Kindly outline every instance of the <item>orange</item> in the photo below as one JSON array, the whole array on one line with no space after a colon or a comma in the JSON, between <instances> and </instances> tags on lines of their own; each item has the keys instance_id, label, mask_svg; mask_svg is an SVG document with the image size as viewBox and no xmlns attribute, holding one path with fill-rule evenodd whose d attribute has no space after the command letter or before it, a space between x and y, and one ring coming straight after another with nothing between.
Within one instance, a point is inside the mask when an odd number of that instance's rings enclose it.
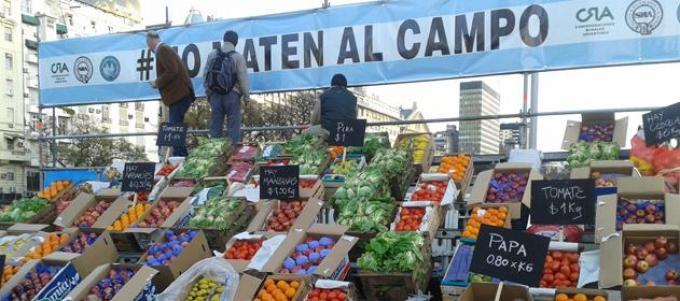
<instances>
[{"instance_id":1,"label":"orange","mask_svg":"<svg viewBox=\"0 0 680 301\"><path fill-rule=\"evenodd\" d=\"M266 288L267 287L273 285L274 285L274 280L270 279L267 279L264 284Z\"/></svg>"},{"instance_id":2,"label":"orange","mask_svg":"<svg viewBox=\"0 0 680 301\"><path fill-rule=\"evenodd\" d=\"M288 288L289 287L288 283L284 282L286 281L281 280L277 282L277 287L282 290L284 290Z\"/></svg>"},{"instance_id":3,"label":"orange","mask_svg":"<svg viewBox=\"0 0 680 301\"><path fill-rule=\"evenodd\" d=\"M506 207L500 207L499 210L501 212L507 213L508 212L508 208Z\"/></svg>"},{"instance_id":4,"label":"orange","mask_svg":"<svg viewBox=\"0 0 680 301\"><path fill-rule=\"evenodd\" d=\"M262 289L260 290L259 291L257 295L258 298L263 298L266 293L266 291Z\"/></svg>"},{"instance_id":5,"label":"orange","mask_svg":"<svg viewBox=\"0 0 680 301\"><path fill-rule=\"evenodd\" d=\"M289 298L293 298L294 297L296 293L296 289L291 287L290 287L285 291L285 295Z\"/></svg>"},{"instance_id":6,"label":"orange","mask_svg":"<svg viewBox=\"0 0 680 301\"><path fill-rule=\"evenodd\" d=\"M586 295L584 294L578 293L580 294L576 294L573 299L575 300L573 301L587 301L588 299Z\"/></svg>"},{"instance_id":7,"label":"orange","mask_svg":"<svg viewBox=\"0 0 680 301\"><path fill-rule=\"evenodd\" d=\"M296 289L300 287L300 283L296 281L292 281L290 284L291 287Z\"/></svg>"},{"instance_id":8,"label":"orange","mask_svg":"<svg viewBox=\"0 0 680 301\"><path fill-rule=\"evenodd\" d=\"M266 291L271 294L276 290L276 286L272 284L268 286L266 286Z\"/></svg>"},{"instance_id":9,"label":"orange","mask_svg":"<svg viewBox=\"0 0 680 301\"><path fill-rule=\"evenodd\" d=\"M555 301L567 301L569 299L567 295L562 293L557 295L556 294Z\"/></svg>"},{"instance_id":10,"label":"orange","mask_svg":"<svg viewBox=\"0 0 680 301\"><path fill-rule=\"evenodd\" d=\"M595 297L594 297L593 301L607 301L607 299L605 297L601 296L597 296Z\"/></svg>"}]
</instances>

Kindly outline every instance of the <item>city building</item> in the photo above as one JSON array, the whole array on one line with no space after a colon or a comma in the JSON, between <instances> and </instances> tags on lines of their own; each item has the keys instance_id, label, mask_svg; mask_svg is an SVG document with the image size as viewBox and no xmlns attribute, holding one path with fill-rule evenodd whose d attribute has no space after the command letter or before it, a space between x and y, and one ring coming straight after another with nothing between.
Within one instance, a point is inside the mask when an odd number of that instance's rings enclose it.
<instances>
[{"instance_id":1,"label":"city building","mask_svg":"<svg viewBox=\"0 0 680 301\"><path fill-rule=\"evenodd\" d=\"M411 108L400 108L400 115L401 119L406 121L423 120L425 119L423 113L418 109L416 101L415 103L414 101ZM430 133L429 126L425 123L416 123L410 124L402 125L400 129L400 133Z\"/></svg>"},{"instance_id":2,"label":"city building","mask_svg":"<svg viewBox=\"0 0 680 301\"><path fill-rule=\"evenodd\" d=\"M26 180L26 167L29 163L29 157L26 147L24 121L24 115L25 109L23 101L22 84L22 47L20 13L20 4L13 0L2 0L0 4L0 20L2 35L0 42L0 59L4 60L0 68L0 171L0 200L10 200L25 192Z\"/></svg>"},{"instance_id":3,"label":"city building","mask_svg":"<svg viewBox=\"0 0 680 301\"><path fill-rule=\"evenodd\" d=\"M458 153L459 149L459 133L456 125L449 124L444 132L442 131L434 133L435 152L435 156L441 156L447 154L451 154Z\"/></svg>"},{"instance_id":4,"label":"city building","mask_svg":"<svg viewBox=\"0 0 680 301\"><path fill-rule=\"evenodd\" d=\"M500 128L498 120L490 119L485 120L467 121L460 122L460 151L475 154L494 154L498 153L500 140L499 134ZM474 81L460 83L460 116L476 116L497 115L500 111L500 94L482 81Z\"/></svg>"},{"instance_id":5,"label":"city building","mask_svg":"<svg viewBox=\"0 0 680 301\"><path fill-rule=\"evenodd\" d=\"M15 113L19 123L26 126L21 135L25 141L27 157L24 172L21 177L23 182L17 184L21 189L21 193L28 191L36 192L40 188L38 182L40 163L52 163L52 156L45 146L41 159L37 139L41 130L50 135L53 128L58 135L68 133L72 118L79 114L91 119L93 123L113 133L120 133L140 131L157 131L159 102L120 104L94 105L50 109L39 110L38 47L39 42L81 37L133 30L142 28L138 0L119 2L106 2L91 0L62 0L58 1L44 0L21 0L20 7L18 1L4 1L16 4L16 12L9 18L17 27L15 42L19 50L15 64L19 73L15 78L22 79L16 83L19 100L22 105L22 111ZM157 148L143 137L125 138L137 145L145 146L145 151L150 159L157 155Z\"/></svg>"},{"instance_id":6,"label":"city building","mask_svg":"<svg viewBox=\"0 0 680 301\"><path fill-rule=\"evenodd\" d=\"M509 154L510 150L522 147L524 143L524 140L522 134L522 130L524 127L522 123L504 123L500 125L500 131L499 135L500 141L499 146L499 150L501 154Z\"/></svg>"}]
</instances>

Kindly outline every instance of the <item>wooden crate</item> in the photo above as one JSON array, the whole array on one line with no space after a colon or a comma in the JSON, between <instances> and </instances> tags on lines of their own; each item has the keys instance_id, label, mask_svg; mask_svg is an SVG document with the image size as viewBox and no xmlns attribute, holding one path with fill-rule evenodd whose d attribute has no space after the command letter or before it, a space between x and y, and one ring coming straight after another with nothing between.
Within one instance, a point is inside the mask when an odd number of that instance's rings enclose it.
<instances>
[{"instance_id":1,"label":"wooden crate","mask_svg":"<svg viewBox=\"0 0 680 301\"><path fill-rule=\"evenodd\" d=\"M434 156L434 141L429 133L402 133L396 138L395 143L395 147L399 147L399 145L403 140L408 139L412 139L418 136L427 135L429 142L428 147L423 158L423 162L416 164L413 160L413 155L412 151L410 155L410 159L415 169L415 174L419 175L424 172L429 172Z\"/></svg>"}]
</instances>

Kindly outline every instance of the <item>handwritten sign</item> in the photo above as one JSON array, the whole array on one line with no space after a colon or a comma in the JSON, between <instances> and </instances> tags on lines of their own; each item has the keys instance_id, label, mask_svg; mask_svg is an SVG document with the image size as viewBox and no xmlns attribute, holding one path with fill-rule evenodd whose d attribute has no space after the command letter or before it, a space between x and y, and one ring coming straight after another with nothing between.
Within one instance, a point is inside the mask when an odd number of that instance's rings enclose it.
<instances>
[{"instance_id":1,"label":"handwritten sign","mask_svg":"<svg viewBox=\"0 0 680 301\"><path fill-rule=\"evenodd\" d=\"M2 279L5 263L6 259L6 255L0 255L0 279Z\"/></svg>"},{"instance_id":2,"label":"handwritten sign","mask_svg":"<svg viewBox=\"0 0 680 301\"><path fill-rule=\"evenodd\" d=\"M538 287L543 273L544 264L551 238L530 234L525 232L482 225L480 230L478 239L474 249L470 271L529 286Z\"/></svg>"},{"instance_id":3,"label":"handwritten sign","mask_svg":"<svg viewBox=\"0 0 680 301\"><path fill-rule=\"evenodd\" d=\"M155 163L126 163L124 168L122 188L122 192L148 192L152 191L154 184Z\"/></svg>"},{"instance_id":4,"label":"handwritten sign","mask_svg":"<svg viewBox=\"0 0 680 301\"><path fill-rule=\"evenodd\" d=\"M574 225L592 225L595 221L595 213L596 201L595 184L593 179L580 179L576 180L560 180L532 181L531 202L531 217L532 223L539 224Z\"/></svg>"},{"instance_id":5,"label":"handwritten sign","mask_svg":"<svg viewBox=\"0 0 680 301\"><path fill-rule=\"evenodd\" d=\"M645 136L645 141L648 146L657 145L675 138L680 138L680 102L673 105L653 111L642 116L643 120L643 125Z\"/></svg>"},{"instance_id":6,"label":"handwritten sign","mask_svg":"<svg viewBox=\"0 0 680 301\"><path fill-rule=\"evenodd\" d=\"M363 146L366 129L367 121L365 120L353 119L348 120L338 120L335 127L331 129L330 137L331 139L331 145L338 146L348 146L361 147Z\"/></svg>"},{"instance_id":7,"label":"handwritten sign","mask_svg":"<svg viewBox=\"0 0 680 301\"><path fill-rule=\"evenodd\" d=\"M260 199L273 199L286 200L299 198L299 166L264 166L260 167Z\"/></svg>"},{"instance_id":8,"label":"handwritten sign","mask_svg":"<svg viewBox=\"0 0 680 301\"><path fill-rule=\"evenodd\" d=\"M187 128L184 124L175 124L163 123L159 129L158 136L157 135L156 145L161 146L175 146L184 145L186 140Z\"/></svg>"}]
</instances>

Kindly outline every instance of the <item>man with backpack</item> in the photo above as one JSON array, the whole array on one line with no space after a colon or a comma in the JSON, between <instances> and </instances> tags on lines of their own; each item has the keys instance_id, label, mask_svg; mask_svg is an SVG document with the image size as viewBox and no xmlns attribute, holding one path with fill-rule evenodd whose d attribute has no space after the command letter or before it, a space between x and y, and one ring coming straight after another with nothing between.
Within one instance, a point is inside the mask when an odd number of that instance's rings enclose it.
<instances>
[{"instance_id":1,"label":"man with backpack","mask_svg":"<svg viewBox=\"0 0 680 301\"><path fill-rule=\"evenodd\" d=\"M227 128L228 136L232 143L239 143L241 139L241 122L240 101L242 97L248 105L250 88L246 62L243 56L234 50L238 42L238 36L236 32L230 30L225 33L223 37L224 44L219 48L212 51L208 57L207 63L204 74L204 84L205 92L211 106L211 115L210 134L212 138L217 138L222 137L224 120L225 114L227 118Z\"/></svg>"}]
</instances>

